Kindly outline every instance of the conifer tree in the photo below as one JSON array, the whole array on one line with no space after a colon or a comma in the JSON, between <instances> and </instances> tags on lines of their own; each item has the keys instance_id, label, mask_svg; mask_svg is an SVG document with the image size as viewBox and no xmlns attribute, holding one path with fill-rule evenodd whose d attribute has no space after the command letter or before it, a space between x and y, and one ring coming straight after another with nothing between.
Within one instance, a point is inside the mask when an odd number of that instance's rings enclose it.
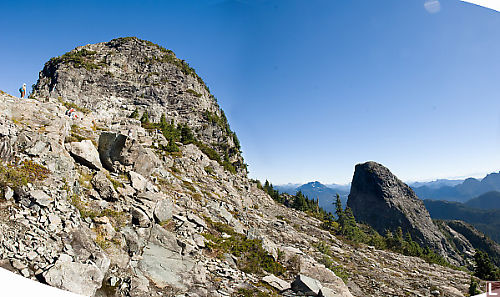
<instances>
[{"instance_id":1,"label":"conifer tree","mask_svg":"<svg viewBox=\"0 0 500 297\"><path fill-rule=\"evenodd\" d=\"M189 144L194 142L195 140L193 132L191 130L187 124L183 125L179 125L181 126L177 129L181 131L180 132L181 142L184 144Z\"/></svg>"},{"instance_id":2,"label":"conifer tree","mask_svg":"<svg viewBox=\"0 0 500 297\"><path fill-rule=\"evenodd\" d=\"M473 296L481 293L478 288L479 288L479 285L477 281L472 277L471 277L469 289L468 291L469 291L470 296Z\"/></svg>"},{"instance_id":3,"label":"conifer tree","mask_svg":"<svg viewBox=\"0 0 500 297\"><path fill-rule=\"evenodd\" d=\"M144 123L149 123L149 116L146 110L141 117L140 119L141 123L146 124Z\"/></svg>"},{"instance_id":4,"label":"conifer tree","mask_svg":"<svg viewBox=\"0 0 500 297\"><path fill-rule=\"evenodd\" d=\"M344 213L342 205L339 194L336 195L336 201L334 202L336 209L337 221L342 231L342 227L345 223L345 220Z\"/></svg>"},{"instance_id":5,"label":"conifer tree","mask_svg":"<svg viewBox=\"0 0 500 297\"><path fill-rule=\"evenodd\" d=\"M474 255L475 264L475 268L474 275L480 279L493 281L497 279L498 278L498 274L497 269L491 261L487 253L477 250L475 256Z\"/></svg>"},{"instance_id":6,"label":"conifer tree","mask_svg":"<svg viewBox=\"0 0 500 297\"><path fill-rule=\"evenodd\" d=\"M137 108L136 108L129 117L132 118L137 119L139 116L139 112Z\"/></svg>"},{"instance_id":7,"label":"conifer tree","mask_svg":"<svg viewBox=\"0 0 500 297\"><path fill-rule=\"evenodd\" d=\"M292 206L293 208L299 210L306 210L307 203L304 196L300 190L296 193Z\"/></svg>"},{"instance_id":8,"label":"conifer tree","mask_svg":"<svg viewBox=\"0 0 500 297\"><path fill-rule=\"evenodd\" d=\"M398 227L396 233L396 242L398 246L398 247L402 248L403 246L403 241L404 243L402 228L400 227Z\"/></svg>"},{"instance_id":9,"label":"conifer tree","mask_svg":"<svg viewBox=\"0 0 500 297\"><path fill-rule=\"evenodd\" d=\"M358 231L355 219L351 209L348 206L344 212L344 216L343 225L341 225L341 230L344 236L345 235L351 239L356 239Z\"/></svg>"},{"instance_id":10,"label":"conifer tree","mask_svg":"<svg viewBox=\"0 0 500 297\"><path fill-rule=\"evenodd\" d=\"M160 127L162 128L166 126L168 124L166 118L165 114L163 113L160 118Z\"/></svg>"}]
</instances>

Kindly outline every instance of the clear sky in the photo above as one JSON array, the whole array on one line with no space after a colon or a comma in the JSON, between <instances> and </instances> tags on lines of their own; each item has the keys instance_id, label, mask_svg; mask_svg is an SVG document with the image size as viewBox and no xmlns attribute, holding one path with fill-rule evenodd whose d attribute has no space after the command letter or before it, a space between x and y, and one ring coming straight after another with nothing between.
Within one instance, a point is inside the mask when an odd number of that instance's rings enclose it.
<instances>
[{"instance_id":1,"label":"clear sky","mask_svg":"<svg viewBox=\"0 0 500 297\"><path fill-rule=\"evenodd\" d=\"M268 0L90 1L3 1L0 22L0 89L15 95L21 83L34 84L45 61L81 45L106 41L117 37L134 36L152 41L172 50L182 59L187 60L207 83L226 113L232 128L238 134L251 176L276 183L319 181L326 183L346 183L351 181L355 163L373 160L384 164L403 180L427 180L436 178L478 175L500 170L500 13L456 0Z\"/></svg>"}]
</instances>

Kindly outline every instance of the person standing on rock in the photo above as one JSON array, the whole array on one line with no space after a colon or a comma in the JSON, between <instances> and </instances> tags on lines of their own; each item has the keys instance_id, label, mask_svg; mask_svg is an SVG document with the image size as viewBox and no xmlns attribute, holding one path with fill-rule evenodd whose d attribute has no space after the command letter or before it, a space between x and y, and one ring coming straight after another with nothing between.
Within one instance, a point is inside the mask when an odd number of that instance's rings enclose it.
<instances>
[{"instance_id":1,"label":"person standing on rock","mask_svg":"<svg viewBox=\"0 0 500 297\"><path fill-rule=\"evenodd\" d=\"M21 94L21 98L25 98L26 94L26 84L24 83L23 85L19 90Z\"/></svg>"}]
</instances>

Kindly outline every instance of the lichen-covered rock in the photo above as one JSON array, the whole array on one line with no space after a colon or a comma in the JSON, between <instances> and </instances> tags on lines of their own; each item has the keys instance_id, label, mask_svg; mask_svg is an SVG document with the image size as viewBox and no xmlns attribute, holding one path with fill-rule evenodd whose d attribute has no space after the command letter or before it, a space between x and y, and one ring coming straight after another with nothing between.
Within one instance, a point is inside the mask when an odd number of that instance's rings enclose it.
<instances>
[{"instance_id":1,"label":"lichen-covered rock","mask_svg":"<svg viewBox=\"0 0 500 297\"><path fill-rule=\"evenodd\" d=\"M129 176L131 183L132 187L139 192L141 192L145 190L146 189L147 181L143 176L135 172L131 171L129 172Z\"/></svg>"},{"instance_id":2,"label":"lichen-covered rock","mask_svg":"<svg viewBox=\"0 0 500 297\"><path fill-rule=\"evenodd\" d=\"M154 282L157 287L162 288L167 286L182 290L182 289L186 290L186 277L191 276L191 271L194 267L194 262L188 258L184 258L178 253L174 252L167 248L151 243L145 247L142 257L143 258L139 263L139 267L143 272L146 275Z\"/></svg>"}]
</instances>

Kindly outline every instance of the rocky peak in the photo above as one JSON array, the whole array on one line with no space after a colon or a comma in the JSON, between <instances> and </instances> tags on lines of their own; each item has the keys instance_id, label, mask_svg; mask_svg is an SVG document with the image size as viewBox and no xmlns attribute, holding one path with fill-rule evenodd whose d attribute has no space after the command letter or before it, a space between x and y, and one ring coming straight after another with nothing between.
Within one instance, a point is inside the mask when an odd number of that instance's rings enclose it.
<instances>
[{"instance_id":1,"label":"rocky peak","mask_svg":"<svg viewBox=\"0 0 500 297\"><path fill-rule=\"evenodd\" d=\"M352 210L357 221L366 223L373 227L377 232L384 234L387 230L395 232L399 226L405 233L409 232L414 240L421 245L429 247L452 262L461 259L447 242L444 236L433 222L423 203L409 186L401 181L384 166L375 162L367 162L355 166L355 171L347 204Z\"/></svg>"},{"instance_id":2,"label":"rocky peak","mask_svg":"<svg viewBox=\"0 0 500 297\"><path fill-rule=\"evenodd\" d=\"M167 121L189 126L198 140L214 149L221 159L232 164L239 173L245 174L246 170L240 151L240 145L235 133L230 128L224 113L204 82L185 61L177 58L173 52L151 42L132 37L114 39L106 42L81 46L59 57L53 58L46 63L34 88L34 96L44 98L55 98L93 112L96 117L104 119L111 123L124 117L129 117L135 110L139 116L146 112L151 122L159 122L163 114Z\"/></svg>"}]
</instances>

